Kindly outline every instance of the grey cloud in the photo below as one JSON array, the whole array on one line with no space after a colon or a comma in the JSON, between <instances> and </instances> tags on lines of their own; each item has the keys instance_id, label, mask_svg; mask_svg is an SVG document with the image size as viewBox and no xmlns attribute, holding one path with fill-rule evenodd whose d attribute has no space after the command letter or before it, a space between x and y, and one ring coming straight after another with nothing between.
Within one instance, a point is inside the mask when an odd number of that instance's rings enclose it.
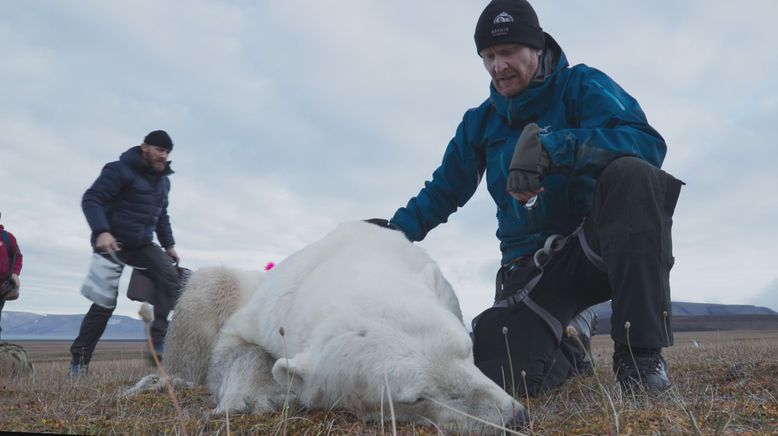
<instances>
[{"instance_id":1,"label":"grey cloud","mask_svg":"<svg viewBox=\"0 0 778 436\"><path fill-rule=\"evenodd\" d=\"M102 167L155 128L168 129L175 142L171 215L182 258L193 267L224 263L252 269L282 258L328 232L337 222L392 214L429 179L465 110L479 104L487 96L488 78L473 47L472 32L483 4L468 2L305 2L72 2L6 5L0 20L0 49L7 61L0 73L0 97L0 144L5 165L0 182L18 195L0 194L4 225L21 233L27 261L22 279L29 292L13 309L81 313L87 302L76 293L89 259L88 230L80 210L80 197ZM664 168L687 181L675 219L676 266L672 276L675 299L697 301L749 300L772 279L767 259L775 259L776 234L767 231L778 214L768 187L776 185L770 127L777 115L773 74L778 57L768 44L777 33L770 20L778 6L767 0L744 6L698 1L631 4L608 0L602 2L534 3L544 28L558 39L573 63L583 62L606 71L636 97L671 147ZM482 187L470 203L420 244L433 255L459 294L467 318L491 304L493 278L499 259L493 203ZM735 259L751 259L747 272L727 270ZM135 305L120 302L119 313L134 313Z\"/></svg>"}]
</instances>

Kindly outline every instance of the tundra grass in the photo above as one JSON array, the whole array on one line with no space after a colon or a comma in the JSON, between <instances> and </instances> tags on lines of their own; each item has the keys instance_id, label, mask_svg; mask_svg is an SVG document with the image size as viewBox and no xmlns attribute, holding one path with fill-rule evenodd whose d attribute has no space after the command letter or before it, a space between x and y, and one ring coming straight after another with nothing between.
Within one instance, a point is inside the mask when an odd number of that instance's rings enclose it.
<instances>
[{"instance_id":1,"label":"tundra grass","mask_svg":"<svg viewBox=\"0 0 778 436\"><path fill-rule=\"evenodd\" d=\"M778 434L778 332L681 333L676 335L676 345L665 351L674 387L662 395L635 395L623 392L614 381L611 371L612 346L607 336L596 336L592 342L597 375L575 378L562 387L530 400L532 425L521 431L533 434ZM75 434L158 434L187 435L266 434L314 435L341 434L380 434L392 432L392 425L362 421L350 414L338 411L307 411L295 408L269 415L217 417L209 414L212 405L205 388L183 389L176 392L183 416L179 416L169 396L164 393L144 393L128 398L121 397L119 393L153 370L139 356L143 353L124 350L119 354L96 356L88 377L74 380L67 376L67 359L51 359L51 355L38 351L30 353L36 369L34 376L13 379L0 377L0 431L37 432ZM439 429L397 423L396 433L406 435L437 435ZM186 427L182 431L180 417Z\"/></svg>"}]
</instances>

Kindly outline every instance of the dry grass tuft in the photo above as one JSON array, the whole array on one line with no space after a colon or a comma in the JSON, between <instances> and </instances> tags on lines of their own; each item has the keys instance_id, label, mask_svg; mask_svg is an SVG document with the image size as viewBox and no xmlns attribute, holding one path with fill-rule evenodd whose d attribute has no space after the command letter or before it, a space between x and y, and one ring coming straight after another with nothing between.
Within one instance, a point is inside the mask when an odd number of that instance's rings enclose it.
<instances>
[{"instance_id":1,"label":"dry grass tuft","mask_svg":"<svg viewBox=\"0 0 778 436\"><path fill-rule=\"evenodd\" d=\"M626 395L614 383L610 368L611 345L608 337L594 337L593 345L598 376L576 378L560 389L532 399L532 426L523 431L535 434L776 434L778 428L778 332L727 332L723 333L685 333L676 335L676 346L666 352L674 385L673 390L658 396ZM152 371L138 354L124 350L121 359L92 362L89 377L73 380L67 376L67 359L52 360L40 354L30 353L36 367L35 376L16 378L0 377L0 430L6 431L84 434L182 434L175 406L165 393L144 393L128 398L121 397L119 393ZM229 416L229 431L236 434L379 434L391 430L391 426L363 422L348 413L331 411L305 411L294 407L281 413L262 416ZM209 416L209 396L204 388L177 390L187 433L192 435L228 433L226 418ZM435 427L398 425L396 434L438 435Z\"/></svg>"}]
</instances>

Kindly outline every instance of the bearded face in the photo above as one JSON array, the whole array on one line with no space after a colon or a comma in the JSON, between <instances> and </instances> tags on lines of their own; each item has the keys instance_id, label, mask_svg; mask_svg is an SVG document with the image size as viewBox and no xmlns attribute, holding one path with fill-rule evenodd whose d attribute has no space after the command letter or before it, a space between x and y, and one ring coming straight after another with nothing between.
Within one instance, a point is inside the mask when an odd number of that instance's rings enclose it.
<instances>
[{"instance_id":1,"label":"bearded face","mask_svg":"<svg viewBox=\"0 0 778 436\"><path fill-rule=\"evenodd\" d=\"M146 165L154 172L161 173L167 168L168 156L170 152L168 149L143 143L141 147L142 158Z\"/></svg>"}]
</instances>

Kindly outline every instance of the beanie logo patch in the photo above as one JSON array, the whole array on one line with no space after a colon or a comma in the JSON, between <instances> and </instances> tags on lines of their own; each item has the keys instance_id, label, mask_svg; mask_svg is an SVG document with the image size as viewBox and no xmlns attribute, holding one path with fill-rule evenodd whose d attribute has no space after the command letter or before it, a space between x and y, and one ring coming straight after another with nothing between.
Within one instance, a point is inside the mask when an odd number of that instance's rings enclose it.
<instances>
[{"instance_id":1,"label":"beanie logo patch","mask_svg":"<svg viewBox=\"0 0 778 436\"><path fill-rule=\"evenodd\" d=\"M508 27L499 27L491 29L491 33L492 37L497 37L501 36L508 35L510 28Z\"/></svg>"},{"instance_id":2,"label":"beanie logo patch","mask_svg":"<svg viewBox=\"0 0 778 436\"><path fill-rule=\"evenodd\" d=\"M493 24L506 23L512 22L514 21L513 17L506 12L503 11L494 18L493 23Z\"/></svg>"}]
</instances>

